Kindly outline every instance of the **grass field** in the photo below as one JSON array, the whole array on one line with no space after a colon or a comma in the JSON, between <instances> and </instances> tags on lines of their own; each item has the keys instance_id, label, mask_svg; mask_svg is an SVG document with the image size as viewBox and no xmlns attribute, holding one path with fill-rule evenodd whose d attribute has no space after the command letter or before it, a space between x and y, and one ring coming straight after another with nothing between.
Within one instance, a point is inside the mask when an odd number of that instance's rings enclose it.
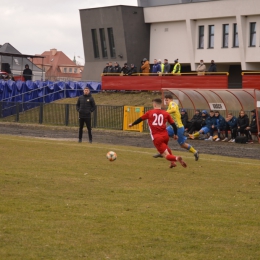
<instances>
[{"instance_id":1,"label":"grass field","mask_svg":"<svg viewBox=\"0 0 260 260\"><path fill-rule=\"evenodd\" d=\"M202 154L199 161L195 162L193 156L186 152L180 153L189 165L185 170L180 165L173 169L168 169L169 163L163 159L153 159L154 149L84 143L80 144L68 141L61 141L0 135L1 166L0 171L0 259L9 260L53 259L57 260L74 259L145 259L193 260L236 259L247 260L260 259L260 160L239 159ZM104 157L109 149L118 153L118 159L114 162L110 162Z\"/></svg>"}]
</instances>

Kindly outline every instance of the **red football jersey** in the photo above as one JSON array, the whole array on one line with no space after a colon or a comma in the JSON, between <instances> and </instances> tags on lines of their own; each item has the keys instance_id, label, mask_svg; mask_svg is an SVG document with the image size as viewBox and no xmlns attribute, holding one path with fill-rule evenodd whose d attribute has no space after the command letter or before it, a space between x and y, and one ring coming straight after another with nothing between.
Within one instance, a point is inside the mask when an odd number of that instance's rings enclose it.
<instances>
[{"instance_id":1,"label":"red football jersey","mask_svg":"<svg viewBox=\"0 0 260 260\"><path fill-rule=\"evenodd\" d=\"M150 132L153 140L155 135L168 135L166 128L166 123L169 122L170 124L174 123L174 122L169 113L163 110L159 109L152 109L154 110L150 110L144 114L141 118L144 120L148 119L148 123L150 130Z\"/></svg>"}]
</instances>

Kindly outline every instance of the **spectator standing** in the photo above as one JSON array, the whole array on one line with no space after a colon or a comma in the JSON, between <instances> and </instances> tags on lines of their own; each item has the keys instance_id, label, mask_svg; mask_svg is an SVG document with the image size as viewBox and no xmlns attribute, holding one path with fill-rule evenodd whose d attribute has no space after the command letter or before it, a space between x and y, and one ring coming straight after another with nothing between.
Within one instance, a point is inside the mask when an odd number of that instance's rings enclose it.
<instances>
[{"instance_id":1,"label":"spectator standing","mask_svg":"<svg viewBox=\"0 0 260 260\"><path fill-rule=\"evenodd\" d=\"M164 62L163 64L159 58L158 63L161 67L161 71L163 74L164 68Z\"/></svg>"},{"instance_id":2,"label":"spectator standing","mask_svg":"<svg viewBox=\"0 0 260 260\"><path fill-rule=\"evenodd\" d=\"M206 70L206 67L203 60L200 60L200 64L198 66L196 70L198 73L198 75L204 75Z\"/></svg>"},{"instance_id":3,"label":"spectator standing","mask_svg":"<svg viewBox=\"0 0 260 260\"><path fill-rule=\"evenodd\" d=\"M246 131L246 129L249 125L249 119L247 115L246 115L244 110L241 110L239 114L239 116L237 120L237 133L239 137L241 134L245 134L248 140L248 131Z\"/></svg>"},{"instance_id":4,"label":"spectator standing","mask_svg":"<svg viewBox=\"0 0 260 260\"><path fill-rule=\"evenodd\" d=\"M161 67L157 60L158 59L154 59L154 64L152 68L152 73L157 73L161 72Z\"/></svg>"},{"instance_id":5,"label":"spectator standing","mask_svg":"<svg viewBox=\"0 0 260 260\"><path fill-rule=\"evenodd\" d=\"M228 140L228 131L232 132L231 133L231 139L227 142L235 142L236 135L237 129L237 118L233 116L233 114L232 113L228 113L228 115L226 119L225 118L226 124L225 135L225 139L221 140L223 141L224 141L224 142Z\"/></svg>"},{"instance_id":6,"label":"spectator standing","mask_svg":"<svg viewBox=\"0 0 260 260\"><path fill-rule=\"evenodd\" d=\"M170 64L168 63L168 59L164 59L164 67L162 71L164 73L170 73Z\"/></svg>"},{"instance_id":7,"label":"spectator standing","mask_svg":"<svg viewBox=\"0 0 260 260\"><path fill-rule=\"evenodd\" d=\"M149 62L145 57L143 60L144 64L141 66L142 72L143 73L147 73L147 75L150 71L150 66Z\"/></svg>"},{"instance_id":8,"label":"spectator standing","mask_svg":"<svg viewBox=\"0 0 260 260\"><path fill-rule=\"evenodd\" d=\"M81 143L82 141L83 129L85 123L88 130L89 143L92 143L91 121L91 114L94 110L95 112L96 107L94 99L92 96L88 87L86 87L85 86L83 95L81 95L78 99L76 106L76 110L78 111L79 115L79 138L78 142Z\"/></svg>"},{"instance_id":9,"label":"spectator standing","mask_svg":"<svg viewBox=\"0 0 260 260\"><path fill-rule=\"evenodd\" d=\"M121 71L123 74L124 75L128 75L129 68L127 63L124 63L124 65L121 70Z\"/></svg>"},{"instance_id":10,"label":"spectator standing","mask_svg":"<svg viewBox=\"0 0 260 260\"><path fill-rule=\"evenodd\" d=\"M114 69L114 73L121 73L121 68L119 64L118 63L118 62L113 63L115 64Z\"/></svg>"},{"instance_id":11,"label":"spectator standing","mask_svg":"<svg viewBox=\"0 0 260 260\"><path fill-rule=\"evenodd\" d=\"M202 119L202 115L200 111L200 110L197 109L195 112L195 113L191 120L188 122L187 127L188 129L187 130L189 134L191 134L195 132L195 131L199 131L200 130L202 125L201 124L203 120ZM204 116L207 115L207 112L204 110L203 109L204 115Z\"/></svg>"},{"instance_id":12,"label":"spectator standing","mask_svg":"<svg viewBox=\"0 0 260 260\"><path fill-rule=\"evenodd\" d=\"M25 80L25 81L30 80L32 80L32 70L30 69L28 63L27 65L26 63L25 68L23 71L23 76Z\"/></svg>"},{"instance_id":13,"label":"spectator standing","mask_svg":"<svg viewBox=\"0 0 260 260\"><path fill-rule=\"evenodd\" d=\"M215 62L214 64L214 60L211 60L211 62L210 66L208 70L208 72L217 72L217 68Z\"/></svg>"},{"instance_id":14,"label":"spectator standing","mask_svg":"<svg viewBox=\"0 0 260 260\"><path fill-rule=\"evenodd\" d=\"M174 65L172 73L175 74L180 74L181 72L181 65L178 60L177 58L175 61L174 59Z\"/></svg>"},{"instance_id":15,"label":"spectator standing","mask_svg":"<svg viewBox=\"0 0 260 260\"><path fill-rule=\"evenodd\" d=\"M112 66L112 62L109 62L107 70L107 73L114 73L114 67Z\"/></svg>"},{"instance_id":16,"label":"spectator standing","mask_svg":"<svg viewBox=\"0 0 260 260\"><path fill-rule=\"evenodd\" d=\"M185 109L181 109L181 120L185 130L187 128L188 120L188 115L186 110Z\"/></svg>"},{"instance_id":17,"label":"spectator standing","mask_svg":"<svg viewBox=\"0 0 260 260\"><path fill-rule=\"evenodd\" d=\"M128 75L132 75L137 73L137 67L133 64L131 64L131 66L128 72Z\"/></svg>"},{"instance_id":18,"label":"spectator standing","mask_svg":"<svg viewBox=\"0 0 260 260\"><path fill-rule=\"evenodd\" d=\"M106 63L106 65L104 69L103 68L103 73L108 73L108 69L109 63Z\"/></svg>"},{"instance_id":19,"label":"spectator standing","mask_svg":"<svg viewBox=\"0 0 260 260\"><path fill-rule=\"evenodd\" d=\"M214 130L217 130L218 134L218 138L214 141L220 141L220 135L221 131L227 130L226 129L226 122L223 116L220 115L219 111L215 111L215 118L216 118L215 122L214 129L210 130L212 131L212 136L214 132Z\"/></svg>"},{"instance_id":20,"label":"spectator standing","mask_svg":"<svg viewBox=\"0 0 260 260\"><path fill-rule=\"evenodd\" d=\"M256 111L255 109L251 111L251 116L252 116L250 124L247 128L246 126L247 137L248 135L248 141L249 143L253 143L252 138L252 133L256 133L258 132L257 125L256 115Z\"/></svg>"}]
</instances>

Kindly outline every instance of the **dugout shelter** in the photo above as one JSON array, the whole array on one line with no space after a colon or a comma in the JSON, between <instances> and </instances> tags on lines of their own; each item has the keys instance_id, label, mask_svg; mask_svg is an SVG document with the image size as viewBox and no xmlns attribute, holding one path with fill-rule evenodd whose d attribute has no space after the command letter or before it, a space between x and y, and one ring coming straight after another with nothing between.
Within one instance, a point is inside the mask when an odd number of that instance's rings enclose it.
<instances>
[{"instance_id":1,"label":"dugout shelter","mask_svg":"<svg viewBox=\"0 0 260 260\"><path fill-rule=\"evenodd\" d=\"M258 134L260 131L260 89L187 89L167 88L163 88L162 91L163 99L166 94L172 94L175 100L179 105L179 107L187 110L189 118L192 118L196 109L209 111L212 110L218 110L222 116L226 117L230 111L234 116L238 117L239 113L241 109L245 111L248 114L250 121L251 119L250 111L254 109L256 110L256 116L258 128Z\"/></svg>"}]
</instances>

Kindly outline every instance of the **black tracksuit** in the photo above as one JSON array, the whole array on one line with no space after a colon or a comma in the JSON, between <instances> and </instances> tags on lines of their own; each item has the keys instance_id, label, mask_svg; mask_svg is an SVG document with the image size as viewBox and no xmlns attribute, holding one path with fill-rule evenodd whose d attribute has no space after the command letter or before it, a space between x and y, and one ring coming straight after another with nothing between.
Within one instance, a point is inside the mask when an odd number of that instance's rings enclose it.
<instances>
[{"instance_id":1,"label":"black tracksuit","mask_svg":"<svg viewBox=\"0 0 260 260\"><path fill-rule=\"evenodd\" d=\"M92 142L91 123L91 112L93 112L96 108L95 102L94 99L90 93L87 95L83 95L79 97L76 106L76 108L79 113L79 137L80 141L82 139L84 123L86 124L88 131L89 141Z\"/></svg>"}]
</instances>

